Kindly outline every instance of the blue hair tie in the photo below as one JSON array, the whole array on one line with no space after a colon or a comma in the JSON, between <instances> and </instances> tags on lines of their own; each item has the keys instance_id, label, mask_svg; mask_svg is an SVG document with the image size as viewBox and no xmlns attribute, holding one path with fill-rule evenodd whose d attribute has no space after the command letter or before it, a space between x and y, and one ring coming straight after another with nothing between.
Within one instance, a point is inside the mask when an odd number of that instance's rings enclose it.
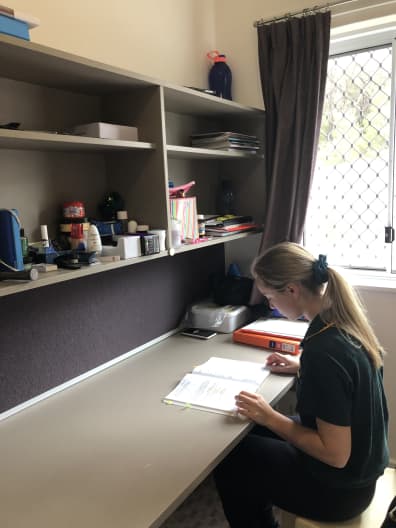
<instances>
[{"instance_id":1,"label":"blue hair tie","mask_svg":"<svg viewBox=\"0 0 396 528\"><path fill-rule=\"evenodd\" d=\"M328 268L327 259L326 255L320 254L317 260L315 260L312 266L314 278L315 283L319 285L328 282Z\"/></svg>"}]
</instances>

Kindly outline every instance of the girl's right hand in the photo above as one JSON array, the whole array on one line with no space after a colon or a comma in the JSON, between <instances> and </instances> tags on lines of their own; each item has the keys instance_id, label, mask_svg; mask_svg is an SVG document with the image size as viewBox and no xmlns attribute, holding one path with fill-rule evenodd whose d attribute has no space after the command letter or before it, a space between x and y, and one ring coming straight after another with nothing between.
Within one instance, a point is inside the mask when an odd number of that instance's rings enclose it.
<instances>
[{"instance_id":1,"label":"girl's right hand","mask_svg":"<svg viewBox=\"0 0 396 528\"><path fill-rule=\"evenodd\" d=\"M300 362L298 357L280 354L276 353L273 353L267 358L266 365L272 373L280 373L292 375L293 374L297 374L299 368Z\"/></svg>"}]
</instances>

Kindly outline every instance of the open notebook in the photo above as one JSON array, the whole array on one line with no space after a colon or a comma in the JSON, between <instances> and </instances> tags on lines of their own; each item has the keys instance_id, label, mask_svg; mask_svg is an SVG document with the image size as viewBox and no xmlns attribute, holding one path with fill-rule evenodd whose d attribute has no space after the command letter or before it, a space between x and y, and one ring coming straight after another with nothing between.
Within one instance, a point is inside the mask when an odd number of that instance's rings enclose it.
<instances>
[{"instance_id":1,"label":"open notebook","mask_svg":"<svg viewBox=\"0 0 396 528\"><path fill-rule=\"evenodd\" d=\"M235 396L241 391L257 392L261 384L270 373L262 363L234 360L215 357L211 357L208 361L194 368L191 373L187 373L178 384L162 401L169 404L173 404L226 414L235 414Z\"/></svg>"}]
</instances>

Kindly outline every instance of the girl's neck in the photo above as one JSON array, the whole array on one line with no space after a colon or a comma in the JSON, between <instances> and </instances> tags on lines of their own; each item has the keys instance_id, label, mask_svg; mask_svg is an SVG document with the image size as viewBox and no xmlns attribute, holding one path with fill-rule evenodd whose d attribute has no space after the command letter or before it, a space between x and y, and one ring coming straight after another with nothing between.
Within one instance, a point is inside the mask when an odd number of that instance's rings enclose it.
<instances>
[{"instance_id":1,"label":"girl's neck","mask_svg":"<svg viewBox=\"0 0 396 528\"><path fill-rule=\"evenodd\" d=\"M311 296L308 300L307 298L307 303L304 310L304 314L305 318L311 321L321 312L322 306L322 296L320 295L314 295L316 296Z\"/></svg>"}]
</instances>

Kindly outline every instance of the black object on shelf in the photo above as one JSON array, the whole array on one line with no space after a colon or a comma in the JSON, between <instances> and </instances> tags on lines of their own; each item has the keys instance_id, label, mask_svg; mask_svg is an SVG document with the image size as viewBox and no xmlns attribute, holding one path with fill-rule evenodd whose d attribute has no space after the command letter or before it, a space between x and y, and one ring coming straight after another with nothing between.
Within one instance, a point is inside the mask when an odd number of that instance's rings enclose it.
<instances>
[{"instance_id":1,"label":"black object on shelf","mask_svg":"<svg viewBox=\"0 0 396 528\"><path fill-rule=\"evenodd\" d=\"M117 211L125 209L124 200L118 192L111 192L107 195L106 195L102 203L99 204L98 208L101 216L103 220L108 221L115 220Z\"/></svg>"},{"instance_id":2,"label":"black object on shelf","mask_svg":"<svg viewBox=\"0 0 396 528\"><path fill-rule=\"evenodd\" d=\"M0 281L5 280L24 280L22 281L36 280L38 277L38 272L35 268L30 270L22 271L0 271Z\"/></svg>"},{"instance_id":3,"label":"black object on shelf","mask_svg":"<svg viewBox=\"0 0 396 528\"><path fill-rule=\"evenodd\" d=\"M219 215L235 214L235 199L232 184L230 180L223 180L220 185L218 192L217 199L217 204L216 204Z\"/></svg>"}]
</instances>

